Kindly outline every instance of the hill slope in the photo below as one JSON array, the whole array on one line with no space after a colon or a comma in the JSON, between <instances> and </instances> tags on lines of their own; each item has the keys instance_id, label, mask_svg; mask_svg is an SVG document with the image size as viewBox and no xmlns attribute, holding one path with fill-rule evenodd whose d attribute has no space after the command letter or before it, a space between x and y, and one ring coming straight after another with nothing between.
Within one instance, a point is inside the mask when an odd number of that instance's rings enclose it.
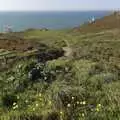
<instances>
[{"instance_id":1,"label":"hill slope","mask_svg":"<svg viewBox=\"0 0 120 120\"><path fill-rule=\"evenodd\" d=\"M91 23L87 23L79 27L75 28L74 27L74 31L85 32L83 33L90 32L94 32L101 31L109 29L120 28L120 13L118 12L114 12L113 14L106 16L100 19L96 19L95 22Z\"/></svg>"},{"instance_id":2,"label":"hill slope","mask_svg":"<svg viewBox=\"0 0 120 120\"><path fill-rule=\"evenodd\" d=\"M102 18L94 23L90 24L86 24L77 29L79 31L63 30L57 30L39 31L41 30L24 31L23 33L22 43L28 43L32 41L35 45L35 47L33 47L33 51L37 48L42 55L38 57L33 56L29 59L19 59L18 58L16 62L12 62L12 66L8 67L8 69L0 72L0 120L74 120L119 120L120 118L120 76L120 40L119 17L117 12L117 15L113 14L109 16ZM9 45L9 48L5 48L1 50L1 57L8 52L11 56L12 51L17 52L18 56L22 53L25 57L29 55L24 53L32 52L31 50L23 51L21 52L22 49L11 50ZM59 52L59 48L65 50L65 57L62 53L57 58ZM56 58L52 59L48 59L48 57L53 58L53 52ZM41 57L46 61L40 61ZM18 37L21 33L17 33ZM19 44L16 46L22 45L24 44Z\"/></svg>"}]
</instances>

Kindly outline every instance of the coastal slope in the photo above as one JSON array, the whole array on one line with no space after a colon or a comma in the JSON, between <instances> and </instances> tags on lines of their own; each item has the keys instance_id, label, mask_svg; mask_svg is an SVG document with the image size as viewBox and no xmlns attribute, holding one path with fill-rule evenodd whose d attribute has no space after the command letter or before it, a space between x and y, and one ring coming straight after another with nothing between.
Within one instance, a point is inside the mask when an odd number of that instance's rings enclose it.
<instances>
[{"instance_id":1,"label":"coastal slope","mask_svg":"<svg viewBox=\"0 0 120 120\"><path fill-rule=\"evenodd\" d=\"M1 62L0 81L0 120L74 120L119 120L120 118L120 74L120 19L119 12L115 13L97 20L92 23L87 23L79 27L71 29L57 30L52 30L42 31L38 29L36 30L29 30L18 33L9 33L1 34L0 43L1 50L0 51ZM12 53L14 53L14 57L8 56ZM2 38L5 37L4 41Z\"/></svg>"}]
</instances>

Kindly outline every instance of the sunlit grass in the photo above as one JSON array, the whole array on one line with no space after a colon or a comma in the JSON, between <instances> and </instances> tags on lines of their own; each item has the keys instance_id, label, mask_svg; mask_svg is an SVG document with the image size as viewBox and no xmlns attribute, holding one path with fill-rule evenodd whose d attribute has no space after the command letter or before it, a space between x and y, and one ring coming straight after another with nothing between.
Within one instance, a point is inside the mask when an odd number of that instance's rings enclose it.
<instances>
[{"instance_id":1,"label":"sunlit grass","mask_svg":"<svg viewBox=\"0 0 120 120\"><path fill-rule=\"evenodd\" d=\"M47 44L50 48L54 46L60 48L69 45L70 48L72 48L74 54L68 58L64 56L58 59L47 61L45 64L41 63L37 63L34 59L18 61L14 66L6 71L0 73L0 119L3 120L38 120L51 120L49 119L58 120L69 120L73 119L78 120L119 120L120 116L120 95L119 93L120 89L120 85L119 78L120 80L119 69L119 47L120 43L119 41L115 42L113 37L109 37L113 34L105 30L104 33L77 34L70 33L66 29L63 33L63 31L56 31L52 30L48 31L43 31L35 30L35 31L24 32L25 39L29 39L33 40ZM39 77L37 80L33 81L28 78L28 72L34 67L40 69L40 75L43 77ZM35 50L20 54L18 54L19 56L31 54L36 51ZM2 48L1 52L1 56L6 55L11 53L5 52ZM10 104L5 103L10 101L10 97L11 99ZM119 35L115 38L119 39ZM108 39L109 38L109 41L105 41ZM5 96L5 101L3 99Z\"/></svg>"}]
</instances>

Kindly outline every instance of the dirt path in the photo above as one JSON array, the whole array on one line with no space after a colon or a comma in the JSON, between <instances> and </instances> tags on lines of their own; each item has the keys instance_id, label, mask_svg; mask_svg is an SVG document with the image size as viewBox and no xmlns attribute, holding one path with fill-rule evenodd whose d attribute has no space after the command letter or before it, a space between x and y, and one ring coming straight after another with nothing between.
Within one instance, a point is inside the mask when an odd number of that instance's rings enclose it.
<instances>
[{"instance_id":1,"label":"dirt path","mask_svg":"<svg viewBox=\"0 0 120 120\"><path fill-rule=\"evenodd\" d=\"M71 56L73 52L72 49L73 48L67 47L63 47L64 52L64 56L67 57Z\"/></svg>"}]
</instances>

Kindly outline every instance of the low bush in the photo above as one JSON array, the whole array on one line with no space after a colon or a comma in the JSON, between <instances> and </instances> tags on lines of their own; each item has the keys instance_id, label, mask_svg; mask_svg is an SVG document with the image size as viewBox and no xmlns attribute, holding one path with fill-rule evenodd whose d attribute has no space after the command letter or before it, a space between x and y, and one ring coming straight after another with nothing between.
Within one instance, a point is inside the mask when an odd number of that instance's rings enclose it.
<instances>
[{"instance_id":1,"label":"low bush","mask_svg":"<svg viewBox=\"0 0 120 120\"><path fill-rule=\"evenodd\" d=\"M3 106L7 108L11 108L13 105L13 104L17 102L17 97L13 94L4 94L6 95L2 96L2 102Z\"/></svg>"}]
</instances>

